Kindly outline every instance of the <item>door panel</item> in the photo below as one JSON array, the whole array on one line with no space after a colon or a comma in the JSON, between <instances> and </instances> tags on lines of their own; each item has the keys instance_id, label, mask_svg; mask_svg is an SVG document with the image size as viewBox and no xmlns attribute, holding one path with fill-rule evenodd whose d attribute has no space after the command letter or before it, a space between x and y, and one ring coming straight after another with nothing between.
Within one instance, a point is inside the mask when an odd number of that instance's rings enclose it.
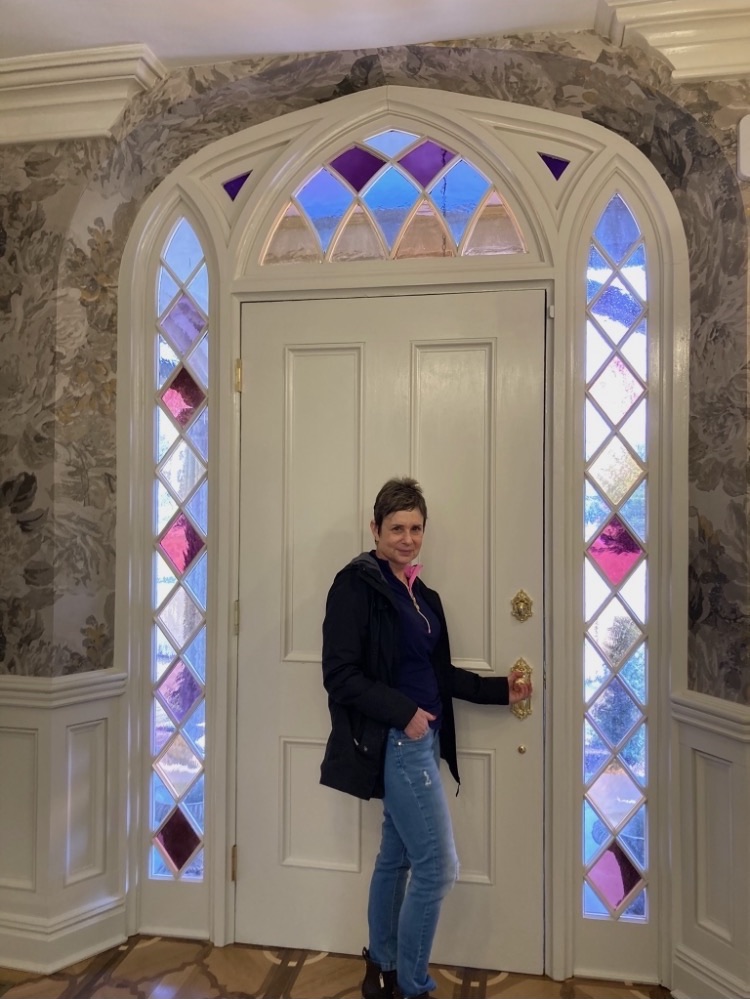
<instances>
[{"instance_id":1,"label":"door panel","mask_svg":"<svg viewBox=\"0 0 750 999\"><path fill-rule=\"evenodd\" d=\"M424 486L429 515L422 557L426 581L441 592L447 614L455 663L489 675L505 675L520 656L536 668L535 711L522 722L507 709L456 703L461 794L454 798L454 782L444 767L461 865L460 881L446 900L433 958L441 962L539 973L543 966L543 770L542 766L544 295L541 291L493 292L251 304L243 308L242 347L245 375L241 422L240 652L238 696L238 866L236 936L248 942L355 953L366 943L366 893L379 839L381 804L352 799L317 784L329 722L320 669L321 625L326 594L335 572L361 550L371 548L369 524L375 492L391 475L414 474ZM535 598L535 614L523 625L510 616L510 600L521 587Z\"/></svg>"}]
</instances>

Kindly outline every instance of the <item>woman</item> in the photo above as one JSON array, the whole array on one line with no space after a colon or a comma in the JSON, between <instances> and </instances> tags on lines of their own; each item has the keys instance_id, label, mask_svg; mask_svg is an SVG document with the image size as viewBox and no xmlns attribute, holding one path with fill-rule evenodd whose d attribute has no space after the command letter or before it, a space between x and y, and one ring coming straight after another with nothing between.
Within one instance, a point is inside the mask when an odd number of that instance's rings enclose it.
<instances>
[{"instance_id":1,"label":"woman","mask_svg":"<svg viewBox=\"0 0 750 999\"><path fill-rule=\"evenodd\" d=\"M328 596L323 631L323 675L333 725L321 769L321 783L364 799L383 798L384 812L381 845L372 876L368 905L369 947L363 951L366 967L362 990L364 999L424 999L435 986L427 967L442 900L455 881L458 867L449 812L439 769L439 758L445 759L455 780L459 782L452 697L485 704L510 704L531 696L531 684L514 672L508 678L484 677L452 666L447 629L440 598L419 579L421 566L412 564L421 548L428 513L422 491L415 479L389 479L376 496L371 527L376 549L361 554L337 574Z\"/></svg>"}]
</instances>

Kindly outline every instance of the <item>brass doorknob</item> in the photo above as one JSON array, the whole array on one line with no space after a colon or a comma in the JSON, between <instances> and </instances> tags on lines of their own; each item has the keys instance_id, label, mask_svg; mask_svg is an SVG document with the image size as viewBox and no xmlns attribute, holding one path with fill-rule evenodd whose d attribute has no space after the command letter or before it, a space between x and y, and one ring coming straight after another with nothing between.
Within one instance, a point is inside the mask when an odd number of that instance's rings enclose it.
<instances>
[{"instance_id":1,"label":"brass doorknob","mask_svg":"<svg viewBox=\"0 0 750 999\"><path fill-rule=\"evenodd\" d=\"M532 712L531 698L526 698L517 702L510 707L516 717L522 720L529 716ZM530 679L533 671L531 666L522 658L519 658L513 666L511 671L522 675L523 678ZM519 679L514 682L518 683Z\"/></svg>"}]
</instances>

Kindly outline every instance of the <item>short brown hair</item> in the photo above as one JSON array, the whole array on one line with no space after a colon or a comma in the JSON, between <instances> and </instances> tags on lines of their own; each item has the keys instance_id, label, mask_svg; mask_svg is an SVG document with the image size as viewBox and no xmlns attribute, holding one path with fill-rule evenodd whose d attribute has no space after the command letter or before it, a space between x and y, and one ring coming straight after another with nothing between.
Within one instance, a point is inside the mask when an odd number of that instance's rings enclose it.
<instances>
[{"instance_id":1,"label":"short brown hair","mask_svg":"<svg viewBox=\"0 0 750 999\"><path fill-rule=\"evenodd\" d=\"M382 527L384 518L396 512L404 510L418 510L421 514L426 525L427 509L421 486L414 478L403 477L389 479L381 488L376 497L373 510L373 519L378 529Z\"/></svg>"}]
</instances>

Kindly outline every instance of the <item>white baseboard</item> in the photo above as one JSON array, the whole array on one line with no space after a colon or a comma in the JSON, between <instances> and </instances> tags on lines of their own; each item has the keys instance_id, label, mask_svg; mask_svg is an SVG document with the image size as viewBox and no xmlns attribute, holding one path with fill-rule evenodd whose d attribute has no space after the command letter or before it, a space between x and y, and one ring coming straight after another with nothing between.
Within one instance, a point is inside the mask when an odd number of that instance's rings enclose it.
<instances>
[{"instance_id":1,"label":"white baseboard","mask_svg":"<svg viewBox=\"0 0 750 999\"><path fill-rule=\"evenodd\" d=\"M707 961L702 957L684 947L678 947L675 951L673 959L672 992L674 999L748 999L750 995L750 982L743 982Z\"/></svg>"}]
</instances>

